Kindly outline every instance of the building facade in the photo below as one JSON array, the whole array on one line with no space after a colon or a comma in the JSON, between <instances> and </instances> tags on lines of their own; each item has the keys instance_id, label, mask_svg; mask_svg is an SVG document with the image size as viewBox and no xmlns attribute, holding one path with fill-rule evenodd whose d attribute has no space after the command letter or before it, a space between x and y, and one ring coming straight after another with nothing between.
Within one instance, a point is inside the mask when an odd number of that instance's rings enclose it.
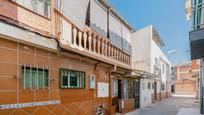
<instances>
[{"instance_id":1,"label":"building facade","mask_svg":"<svg viewBox=\"0 0 204 115\"><path fill-rule=\"evenodd\" d=\"M150 79L146 80L141 80L141 87L145 86L149 90L142 90L146 88L141 88L141 92L144 92L144 95L140 97L141 101L141 106L146 106L157 100L168 97L170 90L171 85L170 82L170 70L171 64L161 49L164 45L164 44L160 36L156 30L153 26L147 26L147 27L137 30L132 34L131 41L133 49L132 52L132 65L134 69L140 70L156 75Z\"/></svg>"},{"instance_id":2,"label":"building facade","mask_svg":"<svg viewBox=\"0 0 204 115\"><path fill-rule=\"evenodd\" d=\"M180 95L191 95L195 97L199 96L198 95L198 84L199 72L199 68L195 67L198 65L196 65L196 61L192 61L192 63L190 60L190 62L179 64L178 64L174 66L173 65L174 71L174 93Z\"/></svg>"},{"instance_id":3,"label":"building facade","mask_svg":"<svg viewBox=\"0 0 204 115\"><path fill-rule=\"evenodd\" d=\"M134 80L126 76L131 73L131 54L130 34L133 29L116 13L108 3L100 0L23 0L0 0L0 7L0 57L0 114L18 114L22 115L27 114L68 114L85 114L92 115L101 110L106 114L113 114L119 112L125 113L135 108L135 103L134 98L131 94L131 85L127 85Z\"/></svg>"},{"instance_id":4,"label":"building facade","mask_svg":"<svg viewBox=\"0 0 204 115\"><path fill-rule=\"evenodd\" d=\"M190 0L191 5L191 15L192 29L189 33L190 48L191 54L191 59L193 60L200 59L201 61L200 65L201 65L200 71L201 69L200 78L200 109L201 107L200 111L202 115L204 112L204 106L203 91L204 87L203 76L204 69L203 68L204 63L203 60L204 52L203 54L204 49L204 45L203 47L204 41L204 25L203 27L204 21L204 17L203 12L204 10L203 5L204 1L202 0ZM186 9L188 8L187 6Z\"/></svg>"}]
</instances>

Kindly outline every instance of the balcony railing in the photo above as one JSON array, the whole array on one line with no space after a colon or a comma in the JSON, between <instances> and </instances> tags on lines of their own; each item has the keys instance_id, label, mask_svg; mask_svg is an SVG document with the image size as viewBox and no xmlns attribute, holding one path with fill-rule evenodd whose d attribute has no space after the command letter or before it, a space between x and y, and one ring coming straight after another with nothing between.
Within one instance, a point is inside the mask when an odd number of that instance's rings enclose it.
<instances>
[{"instance_id":1,"label":"balcony railing","mask_svg":"<svg viewBox=\"0 0 204 115\"><path fill-rule=\"evenodd\" d=\"M114 60L120 62L124 64L126 64L130 65L130 56L126 54L120 49L111 44L108 38L104 37L88 27L86 27L83 31L77 28L78 27L73 27L72 30L72 35L71 46L80 50L84 50L94 55L107 58L111 60Z\"/></svg>"},{"instance_id":2,"label":"balcony railing","mask_svg":"<svg viewBox=\"0 0 204 115\"><path fill-rule=\"evenodd\" d=\"M202 17L204 17L203 13L204 9L204 2L197 0L195 1L198 1L194 3L192 9L193 24L193 30L198 30L196 29L204 28L204 18Z\"/></svg>"},{"instance_id":3,"label":"balcony railing","mask_svg":"<svg viewBox=\"0 0 204 115\"><path fill-rule=\"evenodd\" d=\"M76 25L67 20L64 16L60 14L62 16L60 16L62 20L66 20L67 24L69 27L69 29L65 29L65 34L69 33L69 35L65 35L67 36L63 38L62 36L63 32L61 32L61 35L60 40L63 45L69 46L72 48L76 49L82 52L78 52L86 55L86 54L95 58L99 58L106 62L110 62L115 64L117 65L121 65L127 67L127 66L130 67L131 65L131 56L127 54L112 44L111 43L108 38L105 37L95 31L89 27L87 26L83 29L78 28ZM65 25L60 25L63 27L65 27ZM69 36L71 37L66 37Z\"/></svg>"}]
</instances>

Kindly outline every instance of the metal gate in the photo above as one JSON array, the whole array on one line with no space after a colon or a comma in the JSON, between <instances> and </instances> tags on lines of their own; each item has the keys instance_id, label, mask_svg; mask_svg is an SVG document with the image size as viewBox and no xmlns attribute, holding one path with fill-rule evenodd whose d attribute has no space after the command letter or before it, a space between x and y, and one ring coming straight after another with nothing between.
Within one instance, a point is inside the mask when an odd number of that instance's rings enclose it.
<instances>
[{"instance_id":1,"label":"metal gate","mask_svg":"<svg viewBox=\"0 0 204 115\"><path fill-rule=\"evenodd\" d=\"M134 92L135 104L135 108L140 108L140 79L138 78L139 79L135 79L134 82Z\"/></svg>"}]
</instances>

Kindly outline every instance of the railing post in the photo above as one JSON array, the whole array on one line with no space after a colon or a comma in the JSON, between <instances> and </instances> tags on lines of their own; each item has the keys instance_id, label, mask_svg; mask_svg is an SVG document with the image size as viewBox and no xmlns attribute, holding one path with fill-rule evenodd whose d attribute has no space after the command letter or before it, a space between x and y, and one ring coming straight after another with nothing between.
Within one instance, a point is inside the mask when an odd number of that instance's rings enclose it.
<instances>
[{"instance_id":1,"label":"railing post","mask_svg":"<svg viewBox=\"0 0 204 115\"><path fill-rule=\"evenodd\" d=\"M101 43L101 37L98 37L97 41L98 47L97 51L98 53L99 55L100 53L101 44L100 46Z\"/></svg>"},{"instance_id":2,"label":"railing post","mask_svg":"<svg viewBox=\"0 0 204 115\"><path fill-rule=\"evenodd\" d=\"M74 26L73 31L73 44L75 48L76 46L76 42L77 34L77 30Z\"/></svg>"},{"instance_id":3,"label":"railing post","mask_svg":"<svg viewBox=\"0 0 204 115\"><path fill-rule=\"evenodd\" d=\"M93 37L93 52L96 52L96 34L94 34Z\"/></svg>"},{"instance_id":4,"label":"railing post","mask_svg":"<svg viewBox=\"0 0 204 115\"><path fill-rule=\"evenodd\" d=\"M114 48L112 44L111 49L111 54L113 60L114 58Z\"/></svg>"},{"instance_id":5,"label":"railing post","mask_svg":"<svg viewBox=\"0 0 204 115\"><path fill-rule=\"evenodd\" d=\"M121 59L123 63L124 61L124 54L122 52Z\"/></svg>"},{"instance_id":6,"label":"railing post","mask_svg":"<svg viewBox=\"0 0 204 115\"><path fill-rule=\"evenodd\" d=\"M92 42L91 44L92 40L92 35L91 37L92 34L90 30L89 32L88 35L89 33L88 39L89 45L89 49L91 52Z\"/></svg>"},{"instance_id":7,"label":"railing post","mask_svg":"<svg viewBox=\"0 0 204 115\"><path fill-rule=\"evenodd\" d=\"M117 49L116 52L116 60L119 61L119 49Z\"/></svg>"},{"instance_id":8,"label":"railing post","mask_svg":"<svg viewBox=\"0 0 204 115\"><path fill-rule=\"evenodd\" d=\"M114 48L114 59L117 60L117 48Z\"/></svg>"},{"instance_id":9,"label":"railing post","mask_svg":"<svg viewBox=\"0 0 204 115\"><path fill-rule=\"evenodd\" d=\"M105 40L104 43L104 51L105 49L104 54L107 58L107 40Z\"/></svg>"},{"instance_id":10,"label":"railing post","mask_svg":"<svg viewBox=\"0 0 204 115\"><path fill-rule=\"evenodd\" d=\"M110 53L111 49L110 50L111 46L110 48L110 43L108 43L108 57L110 57Z\"/></svg>"},{"instance_id":11,"label":"railing post","mask_svg":"<svg viewBox=\"0 0 204 115\"><path fill-rule=\"evenodd\" d=\"M117 60L117 48L115 48L115 60Z\"/></svg>"},{"instance_id":12,"label":"railing post","mask_svg":"<svg viewBox=\"0 0 204 115\"><path fill-rule=\"evenodd\" d=\"M104 39L102 37L101 43L102 49L101 53L102 51L102 55L104 55Z\"/></svg>"},{"instance_id":13,"label":"railing post","mask_svg":"<svg viewBox=\"0 0 204 115\"><path fill-rule=\"evenodd\" d=\"M86 29L83 34L84 46L85 49L87 49L87 38Z\"/></svg>"},{"instance_id":14,"label":"railing post","mask_svg":"<svg viewBox=\"0 0 204 115\"><path fill-rule=\"evenodd\" d=\"M126 63L126 55L124 53L124 63Z\"/></svg>"},{"instance_id":15,"label":"railing post","mask_svg":"<svg viewBox=\"0 0 204 115\"><path fill-rule=\"evenodd\" d=\"M82 32L80 31L78 31L78 38L79 42L78 40L79 44L79 48L82 48Z\"/></svg>"},{"instance_id":16,"label":"railing post","mask_svg":"<svg viewBox=\"0 0 204 115\"><path fill-rule=\"evenodd\" d=\"M121 52L123 51L119 50L119 53L118 60L121 61Z\"/></svg>"}]
</instances>

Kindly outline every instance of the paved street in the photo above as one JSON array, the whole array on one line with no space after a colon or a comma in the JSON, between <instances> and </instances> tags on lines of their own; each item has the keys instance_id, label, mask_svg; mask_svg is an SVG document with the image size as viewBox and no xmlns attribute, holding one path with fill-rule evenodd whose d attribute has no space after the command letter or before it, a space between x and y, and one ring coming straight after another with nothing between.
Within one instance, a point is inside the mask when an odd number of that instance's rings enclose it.
<instances>
[{"instance_id":1,"label":"paved street","mask_svg":"<svg viewBox=\"0 0 204 115\"><path fill-rule=\"evenodd\" d=\"M170 98L163 100L160 102L153 104L152 105L145 108L138 109L134 111L127 114L125 115L199 115L199 111L198 104L195 104L194 102L194 98L175 97L170 97Z\"/></svg>"}]
</instances>

